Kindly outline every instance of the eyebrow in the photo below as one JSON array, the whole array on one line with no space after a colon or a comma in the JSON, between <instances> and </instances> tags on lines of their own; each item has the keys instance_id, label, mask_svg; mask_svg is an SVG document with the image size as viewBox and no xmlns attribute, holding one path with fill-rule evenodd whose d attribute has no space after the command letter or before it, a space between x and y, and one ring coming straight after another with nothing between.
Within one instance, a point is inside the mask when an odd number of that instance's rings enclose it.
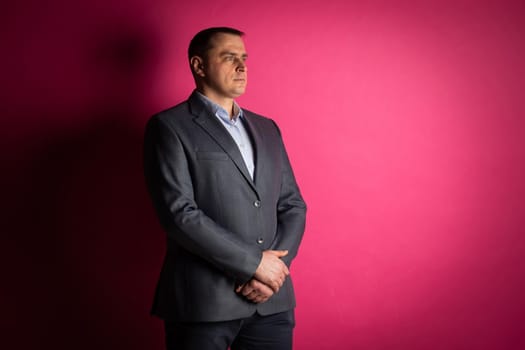
<instances>
[{"instance_id":1,"label":"eyebrow","mask_svg":"<svg viewBox=\"0 0 525 350\"><path fill-rule=\"evenodd\" d=\"M220 56L239 56L236 53L227 51L225 51L220 53ZM249 56L247 55L249 54L245 53L241 55L241 57L246 58Z\"/></svg>"}]
</instances>

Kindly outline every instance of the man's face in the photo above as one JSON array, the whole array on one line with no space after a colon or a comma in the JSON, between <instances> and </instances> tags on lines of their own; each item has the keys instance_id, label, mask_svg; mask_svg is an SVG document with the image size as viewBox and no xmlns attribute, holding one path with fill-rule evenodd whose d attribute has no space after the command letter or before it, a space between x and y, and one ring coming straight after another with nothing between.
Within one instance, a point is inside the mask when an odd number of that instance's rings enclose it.
<instances>
[{"instance_id":1,"label":"man's face","mask_svg":"<svg viewBox=\"0 0 525 350\"><path fill-rule=\"evenodd\" d=\"M203 60L202 74L200 74L204 81L206 93L211 96L219 99L230 98L235 98L241 95L245 92L247 81L247 71L246 62L247 56L243 41L240 36L223 33L218 33L211 41L212 47L207 53Z\"/></svg>"}]
</instances>

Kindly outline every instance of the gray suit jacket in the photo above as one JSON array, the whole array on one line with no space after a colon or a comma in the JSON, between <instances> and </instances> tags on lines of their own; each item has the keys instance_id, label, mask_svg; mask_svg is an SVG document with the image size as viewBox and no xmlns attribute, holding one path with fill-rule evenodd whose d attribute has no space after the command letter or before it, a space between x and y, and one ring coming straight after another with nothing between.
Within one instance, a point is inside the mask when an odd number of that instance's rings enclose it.
<instances>
[{"instance_id":1,"label":"gray suit jacket","mask_svg":"<svg viewBox=\"0 0 525 350\"><path fill-rule=\"evenodd\" d=\"M193 93L188 100L151 118L146 127L144 150L144 168L147 185L160 221L167 234L167 251L156 292L152 313L164 319L179 321L220 321L248 317L256 311L263 315L286 311L296 306L291 278L289 276L282 288L264 304L253 304L234 292L236 286L251 279L259 264L264 249L285 249L290 252L283 260L289 265L296 255L304 231L306 207L298 188L277 125L271 120L244 110L245 125L252 138L256 164L253 182L235 142L214 115L213 116Z\"/></svg>"}]
</instances>

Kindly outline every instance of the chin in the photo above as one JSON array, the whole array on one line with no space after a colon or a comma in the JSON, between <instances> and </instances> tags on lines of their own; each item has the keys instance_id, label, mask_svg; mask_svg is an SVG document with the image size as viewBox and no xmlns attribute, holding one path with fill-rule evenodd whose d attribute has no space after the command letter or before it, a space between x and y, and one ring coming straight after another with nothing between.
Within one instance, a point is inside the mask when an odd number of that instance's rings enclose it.
<instances>
[{"instance_id":1,"label":"chin","mask_svg":"<svg viewBox=\"0 0 525 350\"><path fill-rule=\"evenodd\" d=\"M244 94L246 89L244 88L242 89L237 89L231 93L233 94L231 95L235 95L235 97L237 97L243 94Z\"/></svg>"}]
</instances>

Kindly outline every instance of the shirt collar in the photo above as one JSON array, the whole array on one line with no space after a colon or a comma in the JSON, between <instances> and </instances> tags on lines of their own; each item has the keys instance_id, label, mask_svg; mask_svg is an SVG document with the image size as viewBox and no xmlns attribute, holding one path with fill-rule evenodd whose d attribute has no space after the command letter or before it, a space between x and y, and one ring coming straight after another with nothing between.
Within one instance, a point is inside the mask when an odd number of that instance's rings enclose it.
<instances>
[{"instance_id":1,"label":"shirt collar","mask_svg":"<svg viewBox=\"0 0 525 350\"><path fill-rule=\"evenodd\" d=\"M243 111L235 101L233 101L233 105L234 115L233 119L231 120L228 112L222 107L210 99L200 92L196 91L199 98L206 106L209 111L223 120L229 123L235 123L239 118L243 117Z\"/></svg>"}]
</instances>

